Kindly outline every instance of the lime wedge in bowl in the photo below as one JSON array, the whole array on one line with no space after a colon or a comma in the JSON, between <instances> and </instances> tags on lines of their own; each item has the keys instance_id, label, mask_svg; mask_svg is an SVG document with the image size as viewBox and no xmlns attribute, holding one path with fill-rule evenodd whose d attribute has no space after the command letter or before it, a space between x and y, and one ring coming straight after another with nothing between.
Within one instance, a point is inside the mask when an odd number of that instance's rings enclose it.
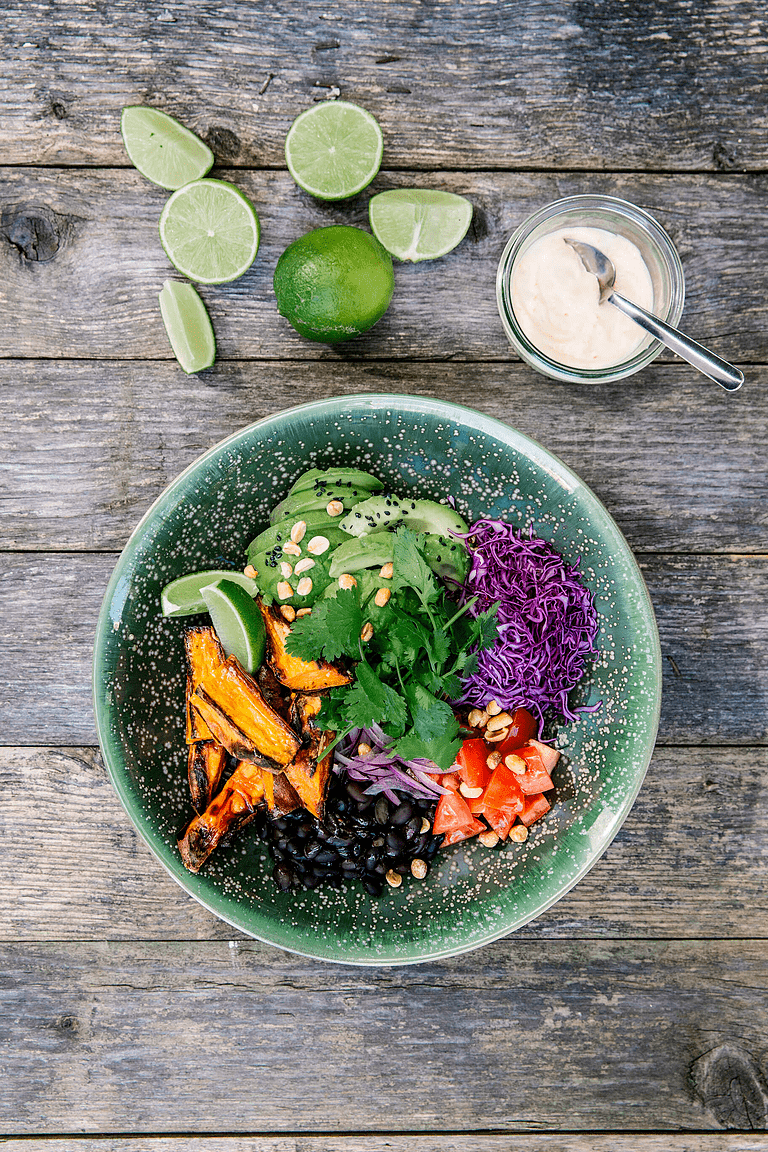
<instances>
[{"instance_id":1,"label":"lime wedge in bowl","mask_svg":"<svg viewBox=\"0 0 768 1152\"><path fill-rule=\"evenodd\" d=\"M248 673L254 674L263 662L266 648L266 630L261 612L247 590L228 577L201 588L201 595L210 614L214 629L227 656L233 655Z\"/></svg>"},{"instance_id":2,"label":"lime wedge in bowl","mask_svg":"<svg viewBox=\"0 0 768 1152\"><path fill-rule=\"evenodd\" d=\"M167 255L178 271L197 283L214 284L229 282L242 276L252 264L259 248L260 228L258 217L251 203L238 189L228 182L212 179L200 179L179 188L168 200L161 215L159 225L160 238Z\"/></svg>"},{"instance_id":3,"label":"lime wedge in bowl","mask_svg":"<svg viewBox=\"0 0 768 1152\"><path fill-rule=\"evenodd\" d=\"M164 617L177 617L196 614L208 611L208 607L201 593L201 589L223 580L239 585L253 598L258 592L257 582L249 577L236 571L215 569L184 575L168 583L161 591L161 607Z\"/></svg>"},{"instance_id":4,"label":"lime wedge in bowl","mask_svg":"<svg viewBox=\"0 0 768 1152\"><path fill-rule=\"evenodd\" d=\"M415 262L439 258L454 249L465 236L472 219L473 205L466 198L446 191L425 189L397 189L380 193L370 199L369 218L372 231L384 248L400 260Z\"/></svg>"},{"instance_id":5,"label":"lime wedge in bowl","mask_svg":"<svg viewBox=\"0 0 768 1152\"><path fill-rule=\"evenodd\" d=\"M174 354L185 372L189 374L196 373L210 367L215 359L216 348L214 332L205 305L191 284L166 279L159 296L162 319Z\"/></svg>"},{"instance_id":6,"label":"lime wedge in bowl","mask_svg":"<svg viewBox=\"0 0 768 1152\"><path fill-rule=\"evenodd\" d=\"M371 114L357 105L343 101L330 101L314 105L299 115L290 128L285 143L286 162L292 177L303 190L320 199L333 200L348 198L363 190L373 179L380 168L383 151L383 137L379 124Z\"/></svg>"},{"instance_id":7,"label":"lime wedge in bowl","mask_svg":"<svg viewBox=\"0 0 768 1152\"><path fill-rule=\"evenodd\" d=\"M121 119L121 132L126 150L133 165L150 181L166 189L175 190L192 181L202 178L215 162L213 152L200 138L172 117L157 109L145 106L128 106L123 109Z\"/></svg>"}]
</instances>

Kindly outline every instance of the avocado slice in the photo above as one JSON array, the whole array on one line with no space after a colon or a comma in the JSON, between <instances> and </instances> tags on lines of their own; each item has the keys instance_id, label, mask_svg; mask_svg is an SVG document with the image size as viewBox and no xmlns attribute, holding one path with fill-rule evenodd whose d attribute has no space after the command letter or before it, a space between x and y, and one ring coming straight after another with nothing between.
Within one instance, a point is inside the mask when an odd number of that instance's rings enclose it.
<instances>
[{"instance_id":1,"label":"avocado slice","mask_svg":"<svg viewBox=\"0 0 768 1152\"><path fill-rule=\"evenodd\" d=\"M463 542L441 534L427 534L424 538L424 552L427 562L434 573L441 578L454 580L459 583L463 583L469 570L470 560L469 553Z\"/></svg>"},{"instance_id":2,"label":"avocado slice","mask_svg":"<svg viewBox=\"0 0 768 1152\"><path fill-rule=\"evenodd\" d=\"M392 561L394 549L394 535L389 532L379 532L368 536L348 538L334 550L330 566L330 575L337 578L344 573L352 573L369 568L379 568L386 563Z\"/></svg>"},{"instance_id":3,"label":"avocado slice","mask_svg":"<svg viewBox=\"0 0 768 1152\"><path fill-rule=\"evenodd\" d=\"M328 485L317 490L311 489L290 494L275 507L270 515L270 524L274 525L284 518L291 517L306 518L306 514L313 511L325 511L330 501L340 501L343 510L348 510L370 495L368 491L358 487Z\"/></svg>"},{"instance_id":4,"label":"avocado slice","mask_svg":"<svg viewBox=\"0 0 768 1152\"><path fill-rule=\"evenodd\" d=\"M383 490L384 483L369 473L356 468L344 467L321 469L312 468L301 474L289 490L289 496L301 491L314 491L331 486L338 488L343 487L352 487L365 490L369 493L373 493Z\"/></svg>"},{"instance_id":5,"label":"avocado slice","mask_svg":"<svg viewBox=\"0 0 768 1152\"><path fill-rule=\"evenodd\" d=\"M403 524L417 533L448 535L452 533L467 533L469 528L465 520L450 506L426 499L412 500L399 498L391 494L382 493L363 500L354 506L341 522L342 529L354 536L365 536L381 530L393 528Z\"/></svg>"},{"instance_id":6,"label":"avocado slice","mask_svg":"<svg viewBox=\"0 0 768 1152\"><path fill-rule=\"evenodd\" d=\"M306 525L306 542L314 535L324 534L333 546L348 538L348 534L341 530L338 517L332 517L323 509L305 513L305 515L295 517L304 521ZM290 533L296 521L286 517L255 537L248 546L248 560L252 563L252 557L261 552L268 551L278 545L282 545L290 539Z\"/></svg>"}]
</instances>

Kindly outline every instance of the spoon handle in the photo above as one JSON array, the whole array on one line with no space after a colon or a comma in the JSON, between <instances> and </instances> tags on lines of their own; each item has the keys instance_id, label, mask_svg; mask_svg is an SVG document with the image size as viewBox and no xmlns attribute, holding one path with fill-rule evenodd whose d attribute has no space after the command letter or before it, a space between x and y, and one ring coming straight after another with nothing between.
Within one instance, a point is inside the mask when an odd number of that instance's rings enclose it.
<instances>
[{"instance_id":1,"label":"spoon handle","mask_svg":"<svg viewBox=\"0 0 768 1152\"><path fill-rule=\"evenodd\" d=\"M744 382L743 373L676 329L668 325L636 304L614 292L607 298L612 304L678 355L729 392L738 390Z\"/></svg>"}]
</instances>

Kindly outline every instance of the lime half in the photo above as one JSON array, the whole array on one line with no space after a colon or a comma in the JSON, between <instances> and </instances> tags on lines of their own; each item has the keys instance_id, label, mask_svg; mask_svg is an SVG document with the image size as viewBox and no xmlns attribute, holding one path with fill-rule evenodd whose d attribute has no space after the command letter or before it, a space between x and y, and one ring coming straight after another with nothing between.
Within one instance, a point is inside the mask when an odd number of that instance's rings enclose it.
<instances>
[{"instance_id":1,"label":"lime half","mask_svg":"<svg viewBox=\"0 0 768 1152\"><path fill-rule=\"evenodd\" d=\"M260 227L256 212L246 197L230 183L212 179L195 180L179 189L168 199L161 215L159 225L160 238L167 255L177 269L192 280L204 284L217 284L231 281L243 275L253 262L259 247Z\"/></svg>"},{"instance_id":2,"label":"lime half","mask_svg":"<svg viewBox=\"0 0 768 1152\"><path fill-rule=\"evenodd\" d=\"M201 594L201 589L222 580L240 585L252 598L258 593L258 587L256 581L236 571L224 570L207 570L185 575L174 580L164 587L161 593L161 606L164 617L179 617L208 611L207 605Z\"/></svg>"},{"instance_id":3,"label":"lime half","mask_svg":"<svg viewBox=\"0 0 768 1152\"><path fill-rule=\"evenodd\" d=\"M185 372L189 374L196 373L210 367L215 359L216 348L214 332L204 304L191 284L166 279L159 297L161 314L173 352Z\"/></svg>"},{"instance_id":4,"label":"lime half","mask_svg":"<svg viewBox=\"0 0 768 1152\"><path fill-rule=\"evenodd\" d=\"M285 145L286 162L292 177L303 190L320 199L333 200L351 197L366 187L374 178L380 167L383 153L383 137L378 123L370 113L355 104L343 101L330 101L314 105L298 116L289 130Z\"/></svg>"},{"instance_id":5,"label":"lime half","mask_svg":"<svg viewBox=\"0 0 768 1152\"><path fill-rule=\"evenodd\" d=\"M399 260L416 262L438 258L454 249L465 236L472 218L473 206L466 198L446 191L422 189L398 189L380 193L370 199L369 218L372 231L383 246Z\"/></svg>"},{"instance_id":6,"label":"lime half","mask_svg":"<svg viewBox=\"0 0 768 1152\"><path fill-rule=\"evenodd\" d=\"M261 612L255 602L245 589L228 577L201 588L201 594L210 614L214 629L227 656L233 655L246 671L252 674L260 667L264 659L266 640L265 626Z\"/></svg>"},{"instance_id":7,"label":"lime half","mask_svg":"<svg viewBox=\"0 0 768 1152\"><path fill-rule=\"evenodd\" d=\"M189 182L203 177L214 163L214 156L210 148L197 136L172 117L154 108L143 106L130 106L123 109L121 119L121 131L128 156L139 172L153 183L170 190L178 189Z\"/></svg>"}]
</instances>

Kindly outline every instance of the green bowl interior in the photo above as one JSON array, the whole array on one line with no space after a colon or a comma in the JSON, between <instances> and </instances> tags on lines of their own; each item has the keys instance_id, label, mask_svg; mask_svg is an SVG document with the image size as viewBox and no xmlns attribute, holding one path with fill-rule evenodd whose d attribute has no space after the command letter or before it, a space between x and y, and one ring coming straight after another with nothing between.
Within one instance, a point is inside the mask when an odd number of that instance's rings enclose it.
<instances>
[{"instance_id":1,"label":"green bowl interior","mask_svg":"<svg viewBox=\"0 0 768 1152\"><path fill-rule=\"evenodd\" d=\"M363 964L406 963L459 953L505 935L544 911L577 882L611 842L636 796L652 752L658 722L661 676L658 637L652 608L636 562L613 520L591 491L554 456L517 431L464 407L413 397L363 395L305 405L251 425L205 454L170 485L142 519L119 559L107 590L98 627L94 668L95 705L101 745L110 776L132 822L171 875L212 912L248 934L294 952L340 962ZM356 882L341 889L283 894L272 884L266 849L247 828L230 847L221 848L198 877L184 870L176 848L177 831L189 817L184 729L183 621L160 616L159 591L172 577L208 567L243 568L246 544L267 522L270 510L304 468L352 464L373 470L397 492L442 499L451 494L464 517L502 516L547 538L571 563L579 560L600 614L599 656L575 694L578 703L602 702L602 709L560 729L557 742L563 754L555 773L556 799L548 816L533 826L527 842L489 851L475 841L440 852L426 881L409 881L375 901Z\"/></svg>"}]
</instances>

